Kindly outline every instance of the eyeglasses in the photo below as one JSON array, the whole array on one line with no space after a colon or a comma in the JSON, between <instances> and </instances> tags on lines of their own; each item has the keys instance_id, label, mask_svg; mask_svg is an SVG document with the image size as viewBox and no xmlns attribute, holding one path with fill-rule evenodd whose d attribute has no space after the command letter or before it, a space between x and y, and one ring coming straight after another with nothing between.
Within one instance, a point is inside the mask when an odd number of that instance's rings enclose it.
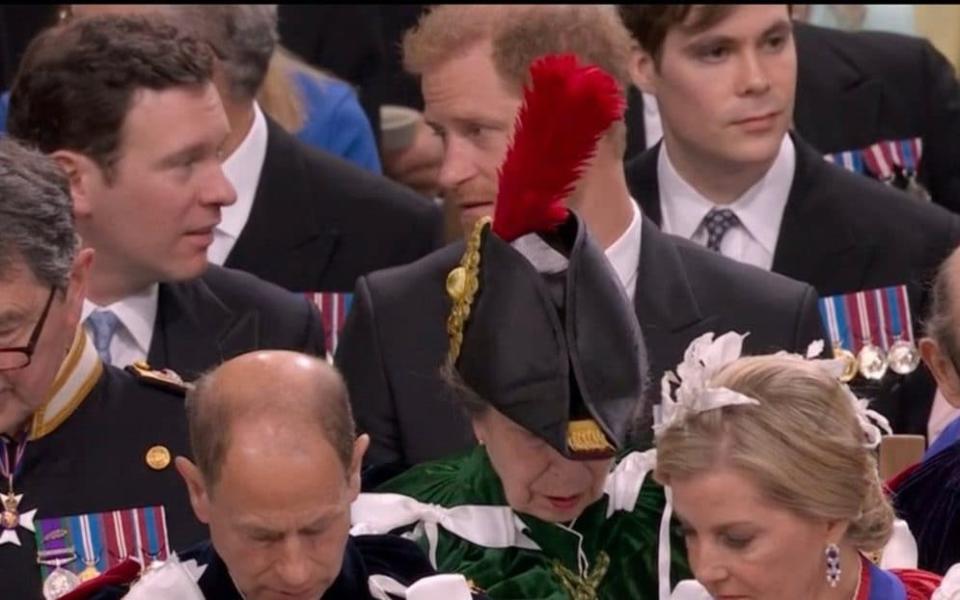
<instances>
[{"instance_id":1,"label":"eyeglasses","mask_svg":"<svg viewBox=\"0 0 960 600\"><path fill-rule=\"evenodd\" d=\"M0 349L0 371L12 370L24 368L31 363L32 357L49 312L55 294L56 288L52 286L46 304L41 315L32 332L27 345L22 347Z\"/></svg>"}]
</instances>

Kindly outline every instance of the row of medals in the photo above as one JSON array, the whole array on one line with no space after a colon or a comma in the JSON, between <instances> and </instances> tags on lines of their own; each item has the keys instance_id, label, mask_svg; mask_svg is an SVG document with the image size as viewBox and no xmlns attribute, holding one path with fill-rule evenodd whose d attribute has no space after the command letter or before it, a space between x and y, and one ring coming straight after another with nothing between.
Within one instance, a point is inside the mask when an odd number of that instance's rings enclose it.
<instances>
[{"instance_id":1,"label":"row of medals","mask_svg":"<svg viewBox=\"0 0 960 600\"><path fill-rule=\"evenodd\" d=\"M920 356L916 346L910 342L901 340L894 343L886 353L882 348L867 342L856 356L850 351L838 346L834 348L834 357L843 361L844 370L840 381L848 382L854 379L858 372L866 379L879 382L884 376L888 369L900 375L906 375L913 372L919 366Z\"/></svg>"},{"instance_id":2,"label":"row of medals","mask_svg":"<svg viewBox=\"0 0 960 600\"><path fill-rule=\"evenodd\" d=\"M63 567L79 558L73 546L64 548L44 551L38 551L36 563L54 568L43 583L42 590L45 600L56 600L79 586L83 582L97 577L101 574L96 568L97 560L83 560L87 567L78 575ZM12 493L4 497L3 511L0 515L0 529L16 531L21 522L18 507L17 496Z\"/></svg>"},{"instance_id":3,"label":"row of medals","mask_svg":"<svg viewBox=\"0 0 960 600\"><path fill-rule=\"evenodd\" d=\"M78 575L63 567L79 558L73 546L66 548L42 551L38 551L37 562L42 565L55 567L43 583L42 590L45 600L55 600L69 593L84 582L98 577L100 573L96 567L99 560L84 558L85 569ZM11 488L10 494L4 496L3 509L0 513L0 530L16 530L20 524L19 499ZM147 462L152 468L159 470L166 467L170 461L169 451L162 446L155 446L148 451ZM160 566L155 562L151 567Z\"/></svg>"}]
</instances>

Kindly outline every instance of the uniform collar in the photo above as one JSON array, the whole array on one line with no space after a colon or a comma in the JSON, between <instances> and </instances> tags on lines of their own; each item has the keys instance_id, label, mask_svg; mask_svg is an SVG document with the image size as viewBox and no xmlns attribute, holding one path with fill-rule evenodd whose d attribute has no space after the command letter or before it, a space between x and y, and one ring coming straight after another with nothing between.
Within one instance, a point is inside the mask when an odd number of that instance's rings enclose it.
<instances>
[{"instance_id":1,"label":"uniform collar","mask_svg":"<svg viewBox=\"0 0 960 600\"><path fill-rule=\"evenodd\" d=\"M78 327L73 343L56 376L50 390L48 399L33 416L30 433L30 439L35 440L43 437L52 432L64 422L78 407L96 384L103 372L103 365L91 341L85 333L82 327Z\"/></svg>"}]
</instances>

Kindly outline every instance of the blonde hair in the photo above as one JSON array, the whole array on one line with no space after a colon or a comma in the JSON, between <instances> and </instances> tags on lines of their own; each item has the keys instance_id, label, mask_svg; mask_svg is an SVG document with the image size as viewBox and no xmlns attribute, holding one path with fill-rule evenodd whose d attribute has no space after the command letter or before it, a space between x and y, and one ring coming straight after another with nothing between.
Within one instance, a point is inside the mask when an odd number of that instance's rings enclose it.
<instances>
[{"instance_id":1,"label":"blonde hair","mask_svg":"<svg viewBox=\"0 0 960 600\"><path fill-rule=\"evenodd\" d=\"M313 67L282 46L278 46L271 58L264 81L257 95L257 101L263 110L289 133L295 134L305 126L307 118L307 109L303 95L295 79L295 75L304 75L314 79L321 85L337 78Z\"/></svg>"},{"instance_id":2,"label":"blonde hair","mask_svg":"<svg viewBox=\"0 0 960 600\"><path fill-rule=\"evenodd\" d=\"M613 5L439 5L424 15L415 28L408 31L403 40L404 67L413 74L419 75L455 56L461 55L483 41L492 42L494 66L504 81L518 92L527 80L530 63L541 56L553 53L575 53L586 63L598 66L615 78L625 92L630 83L629 64L633 42Z\"/></svg>"},{"instance_id":3,"label":"blonde hair","mask_svg":"<svg viewBox=\"0 0 960 600\"><path fill-rule=\"evenodd\" d=\"M721 466L731 467L751 477L772 502L804 517L848 521L846 540L859 550L867 552L882 549L892 533L893 511L882 490L875 460L871 451L863 446L864 434L853 408L840 384L820 367L797 357L762 356L742 358L727 366L712 379L711 386L731 389L756 399L761 404L728 406L691 415L681 423L666 429L657 441L658 459L655 478L667 485L673 479L685 479Z\"/></svg>"}]
</instances>

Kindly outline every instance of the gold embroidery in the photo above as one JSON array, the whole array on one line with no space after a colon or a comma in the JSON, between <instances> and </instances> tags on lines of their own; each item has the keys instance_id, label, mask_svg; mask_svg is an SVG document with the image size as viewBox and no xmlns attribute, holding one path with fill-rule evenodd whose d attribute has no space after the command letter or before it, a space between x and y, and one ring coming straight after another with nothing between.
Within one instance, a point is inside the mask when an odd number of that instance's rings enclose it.
<instances>
[{"instance_id":1,"label":"gold embroidery","mask_svg":"<svg viewBox=\"0 0 960 600\"><path fill-rule=\"evenodd\" d=\"M609 568L610 560L606 553L601 551L598 556L592 570L584 576L580 576L564 566L558 561L553 562L553 572L559 579L572 600L599 600L598 589Z\"/></svg>"},{"instance_id":2,"label":"gold embroidery","mask_svg":"<svg viewBox=\"0 0 960 600\"><path fill-rule=\"evenodd\" d=\"M597 453L614 452L615 448L610 443L596 422L592 419L584 419L568 422L567 443L568 447L572 453Z\"/></svg>"},{"instance_id":3,"label":"gold embroidery","mask_svg":"<svg viewBox=\"0 0 960 600\"><path fill-rule=\"evenodd\" d=\"M481 238L484 227L492 222L491 217L484 217L477 222L467 243L465 251L459 266L452 270L448 275L446 283L447 292L452 301L451 311L447 320L447 331L450 341L447 363L453 369L459 356L463 338L463 329L469 317L471 308L475 295L479 288L478 274L480 263L480 250Z\"/></svg>"}]
</instances>

